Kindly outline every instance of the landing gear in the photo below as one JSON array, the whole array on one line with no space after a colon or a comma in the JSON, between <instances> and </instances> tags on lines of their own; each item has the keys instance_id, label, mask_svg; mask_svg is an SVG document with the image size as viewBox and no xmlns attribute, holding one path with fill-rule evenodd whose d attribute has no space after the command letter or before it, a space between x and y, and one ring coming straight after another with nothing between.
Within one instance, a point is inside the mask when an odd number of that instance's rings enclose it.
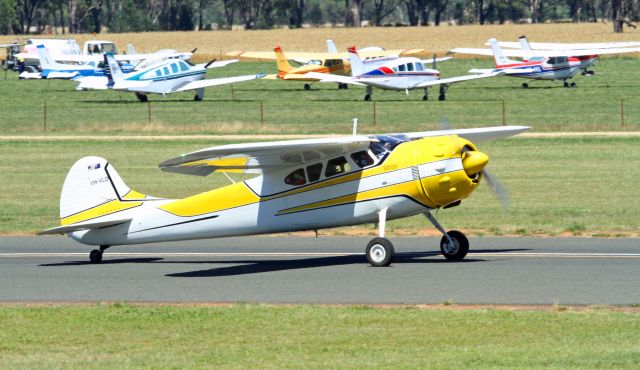
<instances>
[{"instance_id":1,"label":"landing gear","mask_svg":"<svg viewBox=\"0 0 640 370\"><path fill-rule=\"evenodd\" d=\"M422 98L423 101L427 101L429 100L428 93L428 88L424 88L424 94Z\"/></svg>"},{"instance_id":2,"label":"landing gear","mask_svg":"<svg viewBox=\"0 0 640 370\"><path fill-rule=\"evenodd\" d=\"M90 258L91 263L96 264L100 263L102 260L103 252L111 246L107 245L101 245L99 250L97 249L92 250L89 255L89 260Z\"/></svg>"},{"instance_id":3,"label":"landing gear","mask_svg":"<svg viewBox=\"0 0 640 370\"><path fill-rule=\"evenodd\" d=\"M445 236L443 236L440 242L440 248L443 255L446 259L451 260L463 260L467 253L468 253L469 245L468 239L466 237L462 232L455 230L451 230L447 232L448 238Z\"/></svg>"},{"instance_id":4,"label":"landing gear","mask_svg":"<svg viewBox=\"0 0 640 370\"><path fill-rule=\"evenodd\" d=\"M576 88L576 83L574 82L573 81L570 85L571 88Z\"/></svg>"},{"instance_id":5,"label":"landing gear","mask_svg":"<svg viewBox=\"0 0 640 370\"><path fill-rule=\"evenodd\" d=\"M148 99L147 95L139 93L136 92L135 94L139 101L142 102L147 102L148 100Z\"/></svg>"},{"instance_id":6,"label":"landing gear","mask_svg":"<svg viewBox=\"0 0 640 370\"><path fill-rule=\"evenodd\" d=\"M428 211L423 214L443 235L440 244L441 251L444 257L449 260L462 260L467 255L469 248L469 242L465 235L461 231L453 230L447 232L432 214Z\"/></svg>"},{"instance_id":7,"label":"landing gear","mask_svg":"<svg viewBox=\"0 0 640 370\"><path fill-rule=\"evenodd\" d=\"M204 97L204 88L203 88L195 90L197 91L194 97L194 101L202 101Z\"/></svg>"},{"instance_id":8,"label":"landing gear","mask_svg":"<svg viewBox=\"0 0 640 370\"><path fill-rule=\"evenodd\" d=\"M348 89L348 84L346 83L338 83L338 89Z\"/></svg>"},{"instance_id":9,"label":"landing gear","mask_svg":"<svg viewBox=\"0 0 640 370\"><path fill-rule=\"evenodd\" d=\"M526 89L527 88L529 88L529 84L527 83L522 83L522 87Z\"/></svg>"},{"instance_id":10,"label":"landing gear","mask_svg":"<svg viewBox=\"0 0 640 370\"><path fill-rule=\"evenodd\" d=\"M446 99L446 92L449 87L449 85L447 84L442 84L441 86L440 84L438 100L441 101L445 101Z\"/></svg>"},{"instance_id":11,"label":"landing gear","mask_svg":"<svg viewBox=\"0 0 640 370\"><path fill-rule=\"evenodd\" d=\"M574 88L576 87L576 83L574 82L570 83L570 84L566 81L565 80L563 86L566 88L570 88L568 87Z\"/></svg>"},{"instance_id":12,"label":"landing gear","mask_svg":"<svg viewBox=\"0 0 640 370\"><path fill-rule=\"evenodd\" d=\"M200 96L196 94L194 97L194 101L201 101L203 100Z\"/></svg>"},{"instance_id":13,"label":"landing gear","mask_svg":"<svg viewBox=\"0 0 640 370\"><path fill-rule=\"evenodd\" d=\"M392 244L388 239L382 237L378 237L371 240L368 244L366 248L366 256L368 261L372 266L377 267L384 267L389 266L395 254L394 248Z\"/></svg>"},{"instance_id":14,"label":"landing gear","mask_svg":"<svg viewBox=\"0 0 640 370\"><path fill-rule=\"evenodd\" d=\"M384 237L386 222L386 215L389 208L380 209L378 216L379 216L378 224L379 230L379 236L371 240L366 247L366 256L369 263L375 267L382 267L389 266L395 256L395 251L391 242Z\"/></svg>"},{"instance_id":15,"label":"landing gear","mask_svg":"<svg viewBox=\"0 0 640 370\"><path fill-rule=\"evenodd\" d=\"M364 98L365 101L371 101L372 99L372 94L373 90L371 86L367 86L366 89L366 94Z\"/></svg>"},{"instance_id":16,"label":"landing gear","mask_svg":"<svg viewBox=\"0 0 640 370\"><path fill-rule=\"evenodd\" d=\"M371 95L370 94L366 94L364 98L365 101L371 101L372 99Z\"/></svg>"},{"instance_id":17,"label":"landing gear","mask_svg":"<svg viewBox=\"0 0 640 370\"><path fill-rule=\"evenodd\" d=\"M311 85L307 83L305 83L304 86L304 90L309 90L311 89Z\"/></svg>"},{"instance_id":18,"label":"landing gear","mask_svg":"<svg viewBox=\"0 0 640 370\"><path fill-rule=\"evenodd\" d=\"M584 76L592 76L596 73L594 71L584 70L581 74Z\"/></svg>"}]
</instances>

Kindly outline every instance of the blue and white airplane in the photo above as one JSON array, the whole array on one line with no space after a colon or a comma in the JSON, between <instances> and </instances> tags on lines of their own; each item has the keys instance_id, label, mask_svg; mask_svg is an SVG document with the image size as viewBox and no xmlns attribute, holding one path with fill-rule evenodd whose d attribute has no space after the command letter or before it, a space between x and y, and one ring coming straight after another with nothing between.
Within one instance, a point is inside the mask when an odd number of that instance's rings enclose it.
<instances>
[{"instance_id":1,"label":"blue and white airplane","mask_svg":"<svg viewBox=\"0 0 640 370\"><path fill-rule=\"evenodd\" d=\"M217 62L213 61L205 64L194 65L186 61L173 59L160 61L140 70L125 74L113 56L105 53L104 60L109 69L105 77L82 77L75 80L79 82L77 89L82 90L90 89L95 90L104 90L109 89L134 92L139 100L145 103L148 99L147 94L159 94L164 95L172 93L196 90L194 100L199 101L204 98L204 88L214 86L252 80L264 77L263 73L231 77L211 79L204 79L207 69L226 66L239 60L229 60Z\"/></svg>"},{"instance_id":2,"label":"blue and white airplane","mask_svg":"<svg viewBox=\"0 0 640 370\"><path fill-rule=\"evenodd\" d=\"M408 95L408 90L417 89L424 89L423 100L428 100L428 86L440 85L439 101L445 100L445 93L450 84L458 82L497 76L503 73L491 71L486 73L454 77L441 79L439 70L427 67L428 61L413 57L400 57L380 60L380 64L374 60L367 64L362 61L355 48L355 47L348 48L351 67L352 77L322 73L310 72L304 75L322 82L336 82L363 86L367 88L364 100L370 101L372 97L373 87L389 90L404 90ZM442 60L451 58L442 58Z\"/></svg>"},{"instance_id":3,"label":"blue and white airplane","mask_svg":"<svg viewBox=\"0 0 640 370\"><path fill-rule=\"evenodd\" d=\"M18 76L23 79L73 79L78 77L97 76L106 77L102 63L94 61L85 62L80 64L66 64L56 62L47 48L43 45L37 45L37 51L39 56L41 72L32 72L24 71ZM127 73L134 70L134 66L127 63L121 65L123 72Z\"/></svg>"}]
</instances>

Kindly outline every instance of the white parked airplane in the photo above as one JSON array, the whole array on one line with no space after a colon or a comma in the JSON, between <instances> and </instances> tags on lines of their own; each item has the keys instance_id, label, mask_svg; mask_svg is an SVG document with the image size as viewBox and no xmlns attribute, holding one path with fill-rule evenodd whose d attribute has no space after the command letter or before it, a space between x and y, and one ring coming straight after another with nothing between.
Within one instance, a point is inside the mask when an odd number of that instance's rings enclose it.
<instances>
[{"instance_id":1,"label":"white parked airplane","mask_svg":"<svg viewBox=\"0 0 640 370\"><path fill-rule=\"evenodd\" d=\"M351 77L330 74L311 72L304 75L322 82L334 82L365 86L367 90L364 100L368 101L372 99L373 87L389 90L404 90L407 94L410 89L424 89L423 100L428 100L428 87L440 85L439 101L445 100L446 89L453 83L489 77L499 76L501 72L492 71L482 74L477 74L441 79L439 70L426 67L426 61L413 57L399 57L388 61L384 61L380 64L376 63L365 65L358 54L354 46L348 49L350 58L351 70Z\"/></svg>"},{"instance_id":2,"label":"white parked airplane","mask_svg":"<svg viewBox=\"0 0 640 370\"><path fill-rule=\"evenodd\" d=\"M155 63L148 67L127 74L123 73L117 61L109 54L105 54L104 59L110 70L106 77L84 77L75 79L79 82L77 89L82 90L87 89L102 90L109 89L134 92L139 100L143 102L148 100L147 94L160 94L164 95L172 93L196 90L194 100L199 101L204 98L204 88L208 87L228 84L262 78L264 74L257 74L211 79L204 79L207 69L221 67L238 61L230 60L217 62L213 61L205 64L194 65L182 60L166 60Z\"/></svg>"},{"instance_id":3,"label":"white parked airplane","mask_svg":"<svg viewBox=\"0 0 640 370\"><path fill-rule=\"evenodd\" d=\"M66 234L78 242L101 247L90 252L90 262L98 263L109 246L210 238L320 229L369 223L379 223L379 237L373 239L366 248L367 259L373 266L388 266L396 253L391 242L384 238L386 221L423 213L443 235L439 248L447 259L460 260L466 256L469 246L467 238L459 231L445 231L431 212L435 210L457 206L474 191L483 179L497 190L496 182L484 169L489 159L487 155L479 151L474 143L515 135L529 129L522 126L503 126L486 128L449 130L370 136L359 135L314 139L223 145L185 154L161 163L160 168L164 171L201 176L216 172L255 173L256 177L182 199L164 199L147 196L128 187L108 160L97 157L85 157L77 161L66 176L60 199L60 226L43 231L39 234Z\"/></svg>"}]
</instances>

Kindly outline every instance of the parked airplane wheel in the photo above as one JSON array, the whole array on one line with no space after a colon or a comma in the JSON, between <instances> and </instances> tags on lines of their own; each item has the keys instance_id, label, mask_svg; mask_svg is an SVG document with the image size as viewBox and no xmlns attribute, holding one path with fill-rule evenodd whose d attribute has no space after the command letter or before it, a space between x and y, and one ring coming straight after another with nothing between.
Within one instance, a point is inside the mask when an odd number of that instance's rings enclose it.
<instances>
[{"instance_id":1,"label":"parked airplane wheel","mask_svg":"<svg viewBox=\"0 0 640 370\"><path fill-rule=\"evenodd\" d=\"M576 88L577 87L575 82L572 82L570 85L571 88Z\"/></svg>"},{"instance_id":2,"label":"parked airplane wheel","mask_svg":"<svg viewBox=\"0 0 640 370\"><path fill-rule=\"evenodd\" d=\"M102 260L103 252L99 250L96 249L91 251L89 256L91 263L92 263L96 264L101 262Z\"/></svg>"},{"instance_id":3,"label":"parked airplane wheel","mask_svg":"<svg viewBox=\"0 0 640 370\"><path fill-rule=\"evenodd\" d=\"M194 97L194 101L201 101L203 100L197 93Z\"/></svg>"},{"instance_id":4,"label":"parked airplane wheel","mask_svg":"<svg viewBox=\"0 0 640 370\"><path fill-rule=\"evenodd\" d=\"M348 89L348 84L346 83L338 83L338 89Z\"/></svg>"},{"instance_id":5,"label":"parked airplane wheel","mask_svg":"<svg viewBox=\"0 0 640 370\"><path fill-rule=\"evenodd\" d=\"M304 90L309 90L311 89L311 85L309 84L304 84Z\"/></svg>"},{"instance_id":6,"label":"parked airplane wheel","mask_svg":"<svg viewBox=\"0 0 640 370\"><path fill-rule=\"evenodd\" d=\"M366 94L364 98L365 101L371 101L372 99L371 95L370 94Z\"/></svg>"},{"instance_id":7,"label":"parked airplane wheel","mask_svg":"<svg viewBox=\"0 0 640 370\"><path fill-rule=\"evenodd\" d=\"M440 248L443 255L446 259L453 260L463 260L467 253L468 253L469 245L468 239L466 237L462 232L455 230L451 230L447 232L447 233L452 240L454 245L450 245L448 240L444 235L442 238L440 244Z\"/></svg>"},{"instance_id":8,"label":"parked airplane wheel","mask_svg":"<svg viewBox=\"0 0 640 370\"><path fill-rule=\"evenodd\" d=\"M565 81L563 86L566 88L568 88L570 86L568 82Z\"/></svg>"},{"instance_id":9,"label":"parked airplane wheel","mask_svg":"<svg viewBox=\"0 0 640 370\"><path fill-rule=\"evenodd\" d=\"M371 240L368 244L366 248L366 256L368 261L372 266L377 267L384 267L389 265L395 256L394 248L392 244L387 238L378 237Z\"/></svg>"},{"instance_id":10,"label":"parked airplane wheel","mask_svg":"<svg viewBox=\"0 0 640 370\"><path fill-rule=\"evenodd\" d=\"M446 99L446 98L445 94L440 94L438 98L439 101L445 101Z\"/></svg>"},{"instance_id":11,"label":"parked airplane wheel","mask_svg":"<svg viewBox=\"0 0 640 370\"><path fill-rule=\"evenodd\" d=\"M428 100L428 95L424 94L426 95L423 95L422 100L424 101L428 101L429 99Z\"/></svg>"},{"instance_id":12,"label":"parked airplane wheel","mask_svg":"<svg viewBox=\"0 0 640 370\"><path fill-rule=\"evenodd\" d=\"M135 93L136 96L140 102L147 102L148 100L148 99L147 95L139 93Z\"/></svg>"},{"instance_id":13,"label":"parked airplane wheel","mask_svg":"<svg viewBox=\"0 0 640 370\"><path fill-rule=\"evenodd\" d=\"M522 87L524 88L528 88L529 87L528 83L522 83Z\"/></svg>"}]
</instances>

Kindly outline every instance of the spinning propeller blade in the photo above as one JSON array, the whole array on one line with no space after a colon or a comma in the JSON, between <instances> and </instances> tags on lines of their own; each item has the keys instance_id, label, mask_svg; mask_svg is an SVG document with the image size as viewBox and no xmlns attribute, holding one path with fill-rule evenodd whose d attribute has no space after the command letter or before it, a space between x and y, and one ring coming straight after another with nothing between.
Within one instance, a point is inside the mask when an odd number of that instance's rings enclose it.
<instances>
[{"instance_id":1,"label":"spinning propeller blade","mask_svg":"<svg viewBox=\"0 0 640 370\"><path fill-rule=\"evenodd\" d=\"M209 62L207 64L206 63L204 67L205 69L207 68L216 61L216 58L215 58Z\"/></svg>"}]
</instances>

